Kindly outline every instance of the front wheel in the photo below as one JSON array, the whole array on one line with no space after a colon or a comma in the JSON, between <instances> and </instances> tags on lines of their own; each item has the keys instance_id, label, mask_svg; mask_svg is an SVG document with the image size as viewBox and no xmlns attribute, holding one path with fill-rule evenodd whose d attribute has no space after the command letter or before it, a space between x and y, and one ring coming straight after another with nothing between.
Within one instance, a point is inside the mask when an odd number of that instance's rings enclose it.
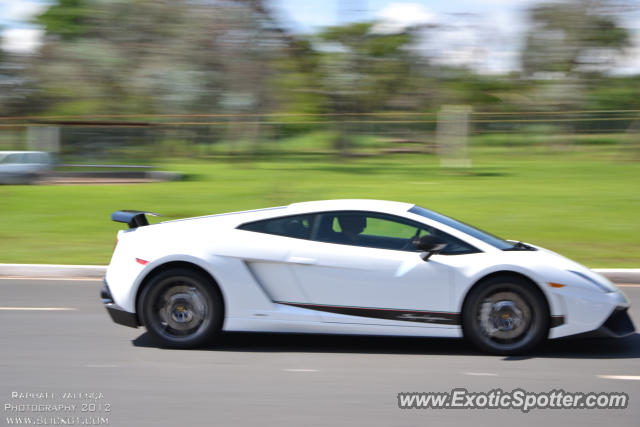
<instances>
[{"instance_id":1,"label":"front wheel","mask_svg":"<svg viewBox=\"0 0 640 427\"><path fill-rule=\"evenodd\" d=\"M549 312L546 302L542 293L536 286L525 280L517 277L497 277L488 280L475 287L470 293L463 309L463 329L465 338L469 339L475 346L489 353L506 355L523 353L532 349L547 337L549 328Z\"/></svg>"},{"instance_id":2,"label":"front wheel","mask_svg":"<svg viewBox=\"0 0 640 427\"><path fill-rule=\"evenodd\" d=\"M223 307L219 293L209 278L198 272L183 268L175 268L160 273L153 277L142 291L138 304L138 310L143 324L149 333L157 342L166 347L181 348L189 348L199 346L212 339L215 334L221 329L223 318Z\"/></svg>"}]
</instances>

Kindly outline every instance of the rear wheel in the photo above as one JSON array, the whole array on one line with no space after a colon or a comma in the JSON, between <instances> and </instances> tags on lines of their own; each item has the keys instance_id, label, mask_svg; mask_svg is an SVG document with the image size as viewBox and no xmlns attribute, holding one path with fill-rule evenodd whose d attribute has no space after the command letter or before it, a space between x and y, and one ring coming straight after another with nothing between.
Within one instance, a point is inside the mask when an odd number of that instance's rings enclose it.
<instances>
[{"instance_id":1,"label":"rear wheel","mask_svg":"<svg viewBox=\"0 0 640 427\"><path fill-rule=\"evenodd\" d=\"M489 353L506 355L523 353L532 349L547 337L549 328L549 311L543 294L536 286L522 278L505 276L490 279L482 283L473 289L468 296L463 311L463 329L465 337L471 341L477 347Z\"/></svg>"},{"instance_id":2,"label":"rear wheel","mask_svg":"<svg viewBox=\"0 0 640 427\"><path fill-rule=\"evenodd\" d=\"M163 346L178 348L189 348L201 345L212 339L221 329L223 318L223 309L221 296L210 279L203 274L196 271L183 268L174 268L160 273L153 277L142 291L138 304L138 312L144 325L152 337Z\"/></svg>"}]
</instances>

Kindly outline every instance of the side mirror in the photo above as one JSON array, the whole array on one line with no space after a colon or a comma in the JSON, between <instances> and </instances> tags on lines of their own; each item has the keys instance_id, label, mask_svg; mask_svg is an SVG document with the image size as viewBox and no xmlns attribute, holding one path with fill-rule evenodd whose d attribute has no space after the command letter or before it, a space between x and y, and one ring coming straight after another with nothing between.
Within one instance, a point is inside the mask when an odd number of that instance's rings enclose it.
<instances>
[{"instance_id":1,"label":"side mirror","mask_svg":"<svg viewBox=\"0 0 640 427\"><path fill-rule=\"evenodd\" d=\"M438 253L444 249L448 244L436 236L430 235L425 235L419 239L415 240L414 245L423 252L419 255L424 261L428 261L431 256Z\"/></svg>"}]
</instances>

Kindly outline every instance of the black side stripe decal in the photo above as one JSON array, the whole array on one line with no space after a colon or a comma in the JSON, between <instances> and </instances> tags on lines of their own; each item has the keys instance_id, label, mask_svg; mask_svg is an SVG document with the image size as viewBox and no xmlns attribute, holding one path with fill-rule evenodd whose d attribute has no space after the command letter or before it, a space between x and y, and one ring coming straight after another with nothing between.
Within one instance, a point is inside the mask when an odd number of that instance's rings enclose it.
<instances>
[{"instance_id":1,"label":"black side stripe decal","mask_svg":"<svg viewBox=\"0 0 640 427\"><path fill-rule=\"evenodd\" d=\"M324 305L275 301L276 303L291 306L308 309L327 312L354 316L414 322L440 324L457 325L461 325L460 314L458 313L424 311L395 309L340 306Z\"/></svg>"}]
</instances>

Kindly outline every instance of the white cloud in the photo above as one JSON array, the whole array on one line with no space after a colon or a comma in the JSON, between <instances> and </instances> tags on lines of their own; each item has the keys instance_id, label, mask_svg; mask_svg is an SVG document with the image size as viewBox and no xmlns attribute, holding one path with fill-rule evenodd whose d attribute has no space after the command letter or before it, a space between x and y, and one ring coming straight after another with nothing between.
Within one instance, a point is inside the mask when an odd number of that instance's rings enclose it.
<instances>
[{"instance_id":1,"label":"white cloud","mask_svg":"<svg viewBox=\"0 0 640 427\"><path fill-rule=\"evenodd\" d=\"M518 68L519 64L518 52L522 37L522 33L518 30L517 26L520 21L514 12L500 12L476 14L469 13L463 14L444 14L439 17L437 25L425 31L416 47L427 55L433 64L471 68L481 73L502 74Z\"/></svg>"},{"instance_id":2,"label":"white cloud","mask_svg":"<svg viewBox=\"0 0 640 427\"><path fill-rule=\"evenodd\" d=\"M36 50L41 44L44 31L40 29L26 28L11 28L3 31L2 34L2 47L4 50L16 53L31 53Z\"/></svg>"},{"instance_id":3,"label":"white cloud","mask_svg":"<svg viewBox=\"0 0 640 427\"><path fill-rule=\"evenodd\" d=\"M372 28L372 33L391 34L401 32L407 28L413 26L431 23L435 20L435 15L428 10L424 5L417 3L390 3L378 12L376 16L379 22Z\"/></svg>"},{"instance_id":4,"label":"white cloud","mask_svg":"<svg viewBox=\"0 0 640 427\"><path fill-rule=\"evenodd\" d=\"M302 2L299 0L271 0L270 2L272 9L277 15L280 21L284 23L290 30L299 33L313 32L323 27L337 24L337 13L335 5L333 1L315 2L311 1L307 2Z\"/></svg>"},{"instance_id":5,"label":"white cloud","mask_svg":"<svg viewBox=\"0 0 640 427\"><path fill-rule=\"evenodd\" d=\"M4 27L0 35L0 48L15 53L31 53L38 49L41 43L44 32L35 25L30 22L34 17L42 13L51 3L45 0L0 0L0 26Z\"/></svg>"},{"instance_id":6,"label":"white cloud","mask_svg":"<svg viewBox=\"0 0 640 427\"><path fill-rule=\"evenodd\" d=\"M0 0L0 9L2 13L1 19L8 21L27 21L44 11L48 7L47 3L25 0Z\"/></svg>"},{"instance_id":7,"label":"white cloud","mask_svg":"<svg viewBox=\"0 0 640 427\"><path fill-rule=\"evenodd\" d=\"M631 42L631 45L617 61L617 66L613 69L612 73L616 75L632 75L640 73L640 32L633 35Z\"/></svg>"}]
</instances>

